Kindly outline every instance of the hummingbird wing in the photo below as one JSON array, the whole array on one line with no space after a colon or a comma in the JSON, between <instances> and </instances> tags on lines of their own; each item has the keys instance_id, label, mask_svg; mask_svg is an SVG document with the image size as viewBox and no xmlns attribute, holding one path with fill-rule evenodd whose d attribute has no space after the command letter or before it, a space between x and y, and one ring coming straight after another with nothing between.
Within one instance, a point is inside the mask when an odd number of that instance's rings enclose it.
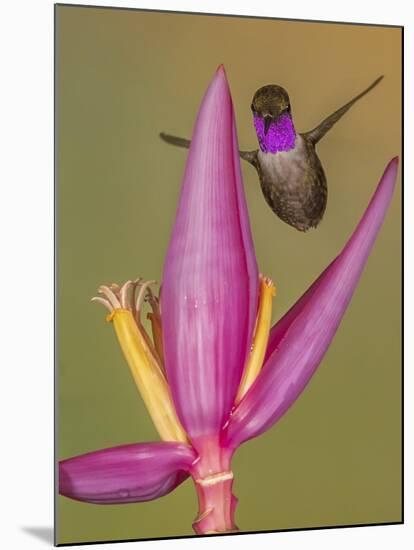
<instances>
[{"instance_id":1,"label":"hummingbird wing","mask_svg":"<svg viewBox=\"0 0 414 550\"><path fill-rule=\"evenodd\" d=\"M322 121L317 127L310 131L302 134L303 137L315 145L354 104L379 84L379 82L383 79L383 75L381 75L367 88L339 109Z\"/></svg>"},{"instance_id":2,"label":"hummingbird wing","mask_svg":"<svg viewBox=\"0 0 414 550\"><path fill-rule=\"evenodd\" d=\"M159 135L161 139L170 144L181 147L186 148L190 148L191 141L187 139L171 135L161 132ZM256 167L257 156L258 150L251 151L238 151L241 158Z\"/></svg>"},{"instance_id":3,"label":"hummingbird wing","mask_svg":"<svg viewBox=\"0 0 414 550\"><path fill-rule=\"evenodd\" d=\"M187 139L171 135L161 132L159 135L161 139L170 144L181 147L185 148L189 148L190 146L191 141Z\"/></svg>"}]
</instances>

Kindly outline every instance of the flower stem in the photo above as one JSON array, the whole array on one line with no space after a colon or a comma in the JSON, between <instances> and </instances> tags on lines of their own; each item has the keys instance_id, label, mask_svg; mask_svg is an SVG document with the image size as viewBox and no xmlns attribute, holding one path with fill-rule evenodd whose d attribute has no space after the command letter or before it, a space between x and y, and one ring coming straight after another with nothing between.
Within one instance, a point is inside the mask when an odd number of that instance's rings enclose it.
<instances>
[{"instance_id":1,"label":"flower stem","mask_svg":"<svg viewBox=\"0 0 414 550\"><path fill-rule=\"evenodd\" d=\"M193 466L191 473L194 480L197 492L199 506L198 515L193 524L193 528L196 534L212 534L238 531L234 518L237 502L237 498L232 494L233 474L231 467L232 450L221 447L217 438L205 438L193 442L199 454L199 459Z\"/></svg>"}]
</instances>

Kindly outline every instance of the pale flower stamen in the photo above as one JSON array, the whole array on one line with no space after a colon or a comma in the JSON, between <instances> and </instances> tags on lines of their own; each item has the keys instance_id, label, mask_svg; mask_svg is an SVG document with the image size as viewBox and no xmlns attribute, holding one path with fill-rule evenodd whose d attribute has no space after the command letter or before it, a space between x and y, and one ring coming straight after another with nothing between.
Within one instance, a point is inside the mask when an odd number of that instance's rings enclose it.
<instances>
[{"instance_id":1,"label":"pale flower stamen","mask_svg":"<svg viewBox=\"0 0 414 550\"><path fill-rule=\"evenodd\" d=\"M101 285L98 290L98 293L103 294L105 297L110 303L113 309L117 309L121 308L121 304L113 290L109 287L105 285Z\"/></svg>"},{"instance_id":2,"label":"pale flower stamen","mask_svg":"<svg viewBox=\"0 0 414 550\"><path fill-rule=\"evenodd\" d=\"M119 297L120 287L117 283L111 283L109 286L110 289L114 292L117 297Z\"/></svg>"},{"instance_id":3,"label":"pale flower stamen","mask_svg":"<svg viewBox=\"0 0 414 550\"><path fill-rule=\"evenodd\" d=\"M136 302L135 308L138 316L140 316L141 307L146 295L148 288L153 284L157 284L157 281L153 280L148 281L144 282L146 283L142 283Z\"/></svg>"},{"instance_id":4,"label":"pale flower stamen","mask_svg":"<svg viewBox=\"0 0 414 550\"><path fill-rule=\"evenodd\" d=\"M132 284L133 284L131 280L129 280L121 286L120 293L120 299L121 307L127 309L131 309L131 300L129 300L128 293L129 289L130 289Z\"/></svg>"},{"instance_id":5,"label":"pale flower stamen","mask_svg":"<svg viewBox=\"0 0 414 550\"><path fill-rule=\"evenodd\" d=\"M158 297L154 294L150 287L149 287L147 291L146 300L150 305L153 311L156 315L160 316L160 306Z\"/></svg>"}]
</instances>

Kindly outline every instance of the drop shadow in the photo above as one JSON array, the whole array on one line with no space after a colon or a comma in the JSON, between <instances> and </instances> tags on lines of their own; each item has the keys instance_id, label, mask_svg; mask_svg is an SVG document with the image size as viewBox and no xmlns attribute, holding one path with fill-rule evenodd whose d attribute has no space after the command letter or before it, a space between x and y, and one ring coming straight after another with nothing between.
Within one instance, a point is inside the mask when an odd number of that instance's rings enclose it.
<instances>
[{"instance_id":1,"label":"drop shadow","mask_svg":"<svg viewBox=\"0 0 414 550\"><path fill-rule=\"evenodd\" d=\"M51 527L25 526L20 529L26 533L42 541L47 543L52 546L54 542L54 531L53 527Z\"/></svg>"}]
</instances>

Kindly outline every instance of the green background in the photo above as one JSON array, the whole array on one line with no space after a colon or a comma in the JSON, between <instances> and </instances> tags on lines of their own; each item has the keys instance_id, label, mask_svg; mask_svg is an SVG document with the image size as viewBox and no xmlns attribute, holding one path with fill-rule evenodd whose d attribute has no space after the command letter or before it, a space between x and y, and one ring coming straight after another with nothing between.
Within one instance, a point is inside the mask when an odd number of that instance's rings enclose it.
<instances>
[{"instance_id":1,"label":"green background","mask_svg":"<svg viewBox=\"0 0 414 550\"><path fill-rule=\"evenodd\" d=\"M307 131L382 74L384 81L348 113L320 144L318 150L328 178L329 198L326 214L319 228L303 235L281 222L265 204L254 169L243 162L244 181L259 266L278 285L273 317L279 318L336 255L358 221L388 160L401 152L401 29L393 28L67 7L57 7L57 116L58 324L58 458L65 458L105 447L157 438L101 306L88 303L100 283L121 282L139 276L159 279L173 220L187 152L162 143L157 136L161 130L189 137L202 95L218 64L225 63L236 111L240 148L257 148L249 107L254 91L263 84L278 83L289 91L297 130ZM400 178L395 198L350 307L326 357L304 394L273 429L241 447L234 458L235 493L239 498L236 522L244 531L401 521L401 219ZM68 542L189 535L197 511L196 496L190 480L159 501L131 505L99 506L57 497L58 543Z\"/></svg>"}]
</instances>

